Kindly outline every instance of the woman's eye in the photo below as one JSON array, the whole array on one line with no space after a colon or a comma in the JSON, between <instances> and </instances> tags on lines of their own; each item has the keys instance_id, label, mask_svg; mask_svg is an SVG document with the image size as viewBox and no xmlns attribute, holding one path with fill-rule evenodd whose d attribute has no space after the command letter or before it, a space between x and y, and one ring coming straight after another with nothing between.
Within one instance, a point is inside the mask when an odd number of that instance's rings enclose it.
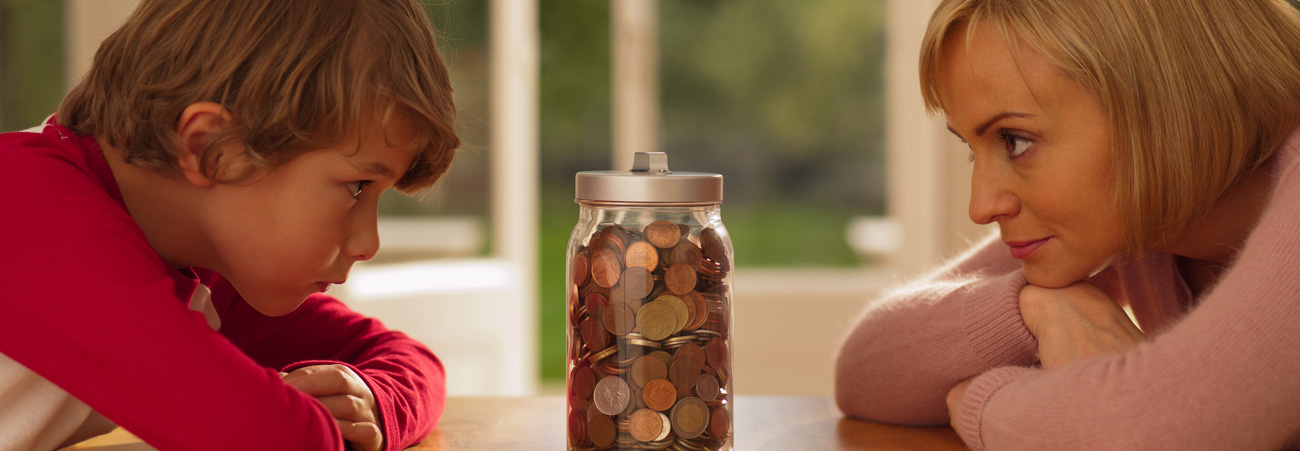
<instances>
[{"instance_id":1,"label":"woman's eye","mask_svg":"<svg viewBox=\"0 0 1300 451\"><path fill-rule=\"evenodd\" d=\"M1008 157L1010 159L1014 159L1021 156L1029 149L1032 144L1032 142L1022 137L1005 132L1000 135L1001 140L1005 143Z\"/></svg>"},{"instance_id":2,"label":"woman's eye","mask_svg":"<svg viewBox=\"0 0 1300 451\"><path fill-rule=\"evenodd\" d=\"M368 180L363 180L359 181L350 182L346 184L348 191L354 198L359 196L365 187L369 185L374 182Z\"/></svg>"}]
</instances>

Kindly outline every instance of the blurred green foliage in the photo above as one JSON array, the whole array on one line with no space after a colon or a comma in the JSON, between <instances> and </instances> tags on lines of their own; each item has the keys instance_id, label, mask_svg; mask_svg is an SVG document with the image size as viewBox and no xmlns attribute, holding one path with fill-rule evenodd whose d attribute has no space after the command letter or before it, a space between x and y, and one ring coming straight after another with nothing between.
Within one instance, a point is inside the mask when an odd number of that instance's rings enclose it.
<instances>
[{"instance_id":1,"label":"blurred green foliage","mask_svg":"<svg viewBox=\"0 0 1300 451\"><path fill-rule=\"evenodd\" d=\"M64 43L62 30L63 2L46 0L0 0L0 131L23 129L35 126L55 111L63 93Z\"/></svg>"}]
</instances>

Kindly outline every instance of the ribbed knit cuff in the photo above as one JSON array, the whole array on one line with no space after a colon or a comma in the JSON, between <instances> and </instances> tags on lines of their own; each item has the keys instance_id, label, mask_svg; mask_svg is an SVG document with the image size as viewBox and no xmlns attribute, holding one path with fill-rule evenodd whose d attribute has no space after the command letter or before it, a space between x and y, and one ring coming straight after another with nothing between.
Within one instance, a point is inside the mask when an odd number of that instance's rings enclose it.
<instances>
[{"instance_id":1,"label":"ribbed knit cuff","mask_svg":"<svg viewBox=\"0 0 1300 451\"><path fill-rule=\"evenodd\" d=\"M984 409L991 396L1002 387L1030 369L1022 367L1001 367L989 371L973 379L962 399L956 431L966 444L974 451L981 451L985 449L982 424L982 420Z\"/></svg>"},{"instance_id":2,"label":"ribbed knit cuff","mask_svg":"<svg viewBox=\"0 0 1300 451\"><path fill-rule=\"evenodd\" d=\"M1024 323L1019 310L1019 293L1027 283L1021 271L1015 271L983 282L989 285L972 289L962 306L963 326L968 342L976 354L991 367L1011 365L1027 365L1037 360L1037 342Z\"/></svg>"}]
</instances>

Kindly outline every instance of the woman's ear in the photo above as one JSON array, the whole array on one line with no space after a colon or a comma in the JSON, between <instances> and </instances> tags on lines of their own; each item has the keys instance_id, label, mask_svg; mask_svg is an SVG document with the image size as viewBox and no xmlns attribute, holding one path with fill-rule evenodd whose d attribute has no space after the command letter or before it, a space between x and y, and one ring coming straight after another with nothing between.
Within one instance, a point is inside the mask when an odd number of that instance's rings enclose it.
<instances>
[{"instance_id":1,"label":"woman's ear","mask_svg":"<svg viewBox=\"0 0 1300 451\"><path fill-rule=\"evenodd\" d=\"M188 105L181 113L176 128L176 132L180 139L180 147L176 155L178 165L185 179L196 186L207 187L220 181L223 170L233 166L242 166L237 162L248 159L244 147L237 141L232 141L213 149L207 155L202 151L208 143L228 127L233 117L227 109L215 102L199 102ZM204 158L208 160L208 166L206 172L203 167Z\"/></svg>"}]
</instances>

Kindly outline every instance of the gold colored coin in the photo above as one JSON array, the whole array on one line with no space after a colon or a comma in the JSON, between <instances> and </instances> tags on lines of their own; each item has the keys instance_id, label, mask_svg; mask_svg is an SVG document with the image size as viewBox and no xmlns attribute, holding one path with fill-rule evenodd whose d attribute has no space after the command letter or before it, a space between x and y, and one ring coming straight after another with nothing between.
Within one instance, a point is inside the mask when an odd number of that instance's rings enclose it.
<instances>
[{"instance_id":1,"label":"gold colored coin","mask_svg":"<svg viewBox=\"0 0 1300 451\"><path fill-rule=\"evenodd\" d=\"M683 295L694 290L697 283L697 273L688 263L676 263L669 267L664 274L664 282L670 292L677 295Z\"/></svg>"},{"instance_id":2,"label":"gold colored coin","mask_svg":"<svg viewBox=\"0 0 1300 451\"><path fill-rule=\"evenodd\" d=\"M648 355L656 358L660 360L664 363L665 368L671 365L672 361L672 355L665 351L656 351L649 354Z\"/></svg>"},{"instance_id":3,"label":"gold colored coin","mask_svg":"<svg viewBox=\"0 0 1300 451\"><path fill-rule=\"evenodd\" d=\"M593 281L598 285L605 288L616 286L623 271L622 265L618 256L615 252L607 247L597 250L592 259L591 266L591 270Z\"/></svg>"},{"instance_id":4,"label":"gold colored coin","mask_svg":"<svg viewBox=\"0 0 1300 451\"><path fill-rule=\"evenodd\" d=\"M674 321L673 329L670 335L681 331L687 324L689 320L689 311L684 301L676 296L669 295L665 295L657 298L655 302L664 303L672 309Z\"/></svg>"},{"instance_id":5,"label":"gold colored coin","mask_svg":"<svg viewBox=\"0 0 1300 451\"><path fill-rule=\"evenodd\" d=\"M681 237L682 233L678 225L672 222L664 220L660 220L651 223L645 227L644 232L647 239L656 247L663 249L670 249L677 244Z\"/></svg>"},{"instance_id":6,"label":"gold colored coin","mask_svg":"<svg viewBox=\"0 0 1300 451\"><path fill-rule=\"evenodd\" d=\"M652 271L657 268L659 261L659 255L657 250L651 243L644 241L638 241L628 246L624 258L627 267L642 267L648 270Z\"/></svg>"},{"instance_id":7,"label":"gold colored coin","mask_svg":"<svg viewBox=\"0 0 1300 451\"><path fill-rule=\"evenodd\" d=\"M637 325L641 334L650 340L657 341L664 339L673 333L677 320L676 314L673 308L664 303L656 301L643 305L637 313Z\"/></svg>"},{"instance_id":8,"label":"gold colored coin","mask_svg":"<svg viewBox=\"0 0 1300 451\"><path fill-rule=\"evenodd\" d=\"M629 371L630 379L638 386L644 387L651 381L657 379L663 379L667 377L667 366L659 358L649 355L644 355L637 358L633 363Z\"/></svg>"},{"instance_id":9,"label":"gold colored coin","mask_svg":"<svg viewBox=\"0 0 1300 451\"><path fill-rule=\"evenodd\" d=\"M671 424L674 431L679 437L686 439L692 439L701 435L708 426L710 412L704 401L693 397L686 397L677 402L671 413Z\"/></svg>"}]
</instances>

